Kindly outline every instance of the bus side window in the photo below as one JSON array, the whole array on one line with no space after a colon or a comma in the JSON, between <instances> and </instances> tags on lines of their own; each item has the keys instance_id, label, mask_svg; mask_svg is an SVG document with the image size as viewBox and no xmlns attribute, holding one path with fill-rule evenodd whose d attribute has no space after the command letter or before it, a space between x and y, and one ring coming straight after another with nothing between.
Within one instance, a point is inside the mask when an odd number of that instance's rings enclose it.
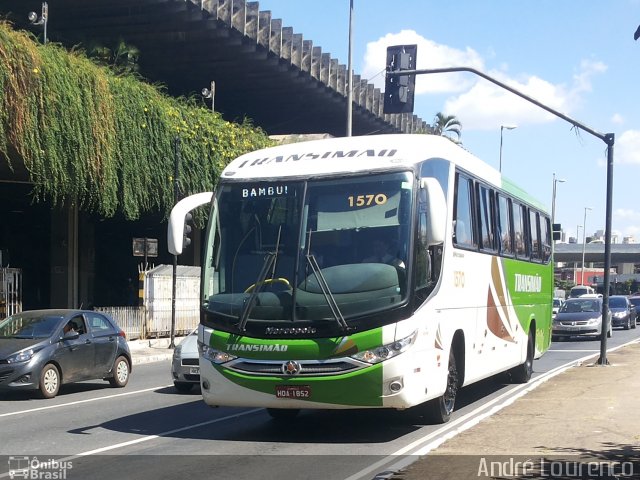
<instances>
[{"instance_id":1,"label":"bus side window","mask_svg":"<svg viewBox=\"0 0 640 480\"><path fill-rule=\"evenodd\" d=\"M470 179L458 173L456 180L456 188L454 220L454 232L453 239L454 243L460 246L474 248L477 246L473 236L472 209L472 191Z\"/></svg>"},{"instance_id":2,"label":"bus side window","mask_svg":"<svg viewBox=\"0 0 640 480\"><path fill-rule=\"evenodd\" d=\"M499 245L501 253L505 255L512 256L513 254L513 229L511 219L511 215L510 200L502 195L498 195L498 215L497 219L498 223L498 227Z\"/></svg>"},{"instance_id":3,"label":"bus side window","mask_svg":"<svg viewBox=\"0 0 640 480\"><path fill-rule=\"evenodd\" d=\"M481 249L487 251L495 251L496 249L494 230L494 192L486 186L478 185L477 191L480 240Z\"/></svg>"},{"instance_id":4,"label":"bus side window","mask_svg":"<svg viewBox=\"0 0 640 480\"><path fill-rule=\"evenodd\" d=\"M542 258L540 237L538 221L539 214L532 209L529 216L530 220L531 248L531 258L534 260L540 261Z\"/></svg>"},{"instance_id":5,"label":"bus side window","mask_svg":"<svg viewBox=\"0 0 640 480\"><path fill-rule=\"evenodd\" d=\"M525 232L525 219L523 215L523 208L520 204L513 202L512 205L513 223L514 229L515 251L517 257L523 259L528 258L527 243Z\"/></svg>"}]
</instances>

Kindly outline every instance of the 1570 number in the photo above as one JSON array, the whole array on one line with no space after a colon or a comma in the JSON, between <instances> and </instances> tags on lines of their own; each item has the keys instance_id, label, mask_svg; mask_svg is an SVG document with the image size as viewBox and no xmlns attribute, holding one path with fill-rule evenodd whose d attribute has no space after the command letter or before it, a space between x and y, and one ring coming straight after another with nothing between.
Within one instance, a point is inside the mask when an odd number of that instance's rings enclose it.
<instances>
[{"instance_id":1,"label":"1570 number","mask_svg":"<svg viewBox=\"0 0 640 480\"><path fill-rule=\"evenodd\" d=\"M348 199L350 207L354 207L371 206L372 204L379 205L384 205L387 201L387 195L380 193L378 194L369 194L354 196L349 196Z\"/></svg>"}]
</instances>

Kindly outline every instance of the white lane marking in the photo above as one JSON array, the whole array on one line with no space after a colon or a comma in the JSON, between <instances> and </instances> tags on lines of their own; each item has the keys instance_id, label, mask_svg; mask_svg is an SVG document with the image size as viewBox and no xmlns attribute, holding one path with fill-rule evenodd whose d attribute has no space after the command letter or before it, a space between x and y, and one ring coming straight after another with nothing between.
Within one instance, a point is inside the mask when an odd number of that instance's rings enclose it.
<instances>
[{"instance_id":1,"label":"white lane marking","mask_svg":"<svg viewBox=\"0 0 640 480\"><path fill-rule=\"evenodd\" d=\"M388 472L396 472L405 468L439 446L447 440L476 425L486 418L496 413L555 376L594 357L599 353L599 349L595 354L589 350L591 354L561 365L533 379L530 383L519 385L500 395L494 399L448 424L400 449L366 468L346 478L345 480L357 480L375 472L379 472L381 468L395 460L400 456L407 455L384 470ZM631 344L640 343L639 338L606 350L612 352ZM505 398L504 402L497 404ZM433 438L437 438L428 444ZM483 414L479 413L486 410Z\"/></svg>"},{"instance_id":2,"label":"white lane marking","mask_svg":"<svg viewBox=\"0 0 640 480\"><path fill-rule=\"evenodd\" d=\"M182 427L167 431L158 434L141 437L134 440L124 442L84 452L79 453L59 459L55 460L59 462L71 461L82 457L94 455L105 452L132 445L141 443L188 430L217 423L265 410L261 408L254 409L223 417ZM0 474L0 478L4 478L10 475L10 471L6 473Z\"/></svg>"},{"instance_id":3,"label":"white lane marking","mask_svg":"<svg viewBox=\"0 0 640 480\"><path fill-rule=\"evenodd\" d=\"M140 390L105 396L81 400L59 404L40 407L8 413L0 414L0 418L5 417L52 409L61 408L67 406L75 405L97 401L138 394L138 393L142 393L172 386L173 384L158 386Z\"/></svg>"},{"instance_id":4,"label":"white lane marking","mask_svg":"<svg viewBox=\"0 0 640 480\"><path fill-rule=\"evenodd\" d=\"M598 349L575 350L569 350L571 349L563 350L550 349L546 351L548 352L557 353L599 353L600 350Z\"/></svg>"}]
</instances>

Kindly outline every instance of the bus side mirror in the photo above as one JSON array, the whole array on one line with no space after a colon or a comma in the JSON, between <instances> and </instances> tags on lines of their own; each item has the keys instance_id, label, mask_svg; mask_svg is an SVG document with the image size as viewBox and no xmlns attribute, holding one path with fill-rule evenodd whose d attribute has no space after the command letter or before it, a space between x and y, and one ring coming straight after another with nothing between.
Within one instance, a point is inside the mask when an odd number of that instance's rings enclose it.
<instances>
[{"instance_id":1,"label":"bus side mirror","mask_svg":"<svg viewBox=\"0 0 640 480\"><path fill-rule=\"evenodd\" d=\"M176 255L180 255L183 251L185 240L185 227L187 215L193 209L205 204L210 203L213 195L212 192L205 192L203 193L195 194L185 198L176 203L171 212L168 225L168 249L171 254Z\"/></svg>"},{"instance_id":2,"label":"bus side mirror","mask_svg":"<svg viewBox=\"0 0 640 480\"><path fill-rule=\"evenodd\" d=\"M561 240L561 224L557 224L555 223L553 224L552 225L552 239L555 240Z\"/></svg>"},{"instance_id":3,"label":"bus side mirror","mask_svg":"<svg viewBox=\"0 0 640 480\"><path fill-rule=\"evenodd\" d=\"M444 243L447 210L445 196L440 183L434 178L429 177L421 179L420 188L425 192L427 213L427 230L426 235L428 247Z\"/></svg>"}]
</instances>

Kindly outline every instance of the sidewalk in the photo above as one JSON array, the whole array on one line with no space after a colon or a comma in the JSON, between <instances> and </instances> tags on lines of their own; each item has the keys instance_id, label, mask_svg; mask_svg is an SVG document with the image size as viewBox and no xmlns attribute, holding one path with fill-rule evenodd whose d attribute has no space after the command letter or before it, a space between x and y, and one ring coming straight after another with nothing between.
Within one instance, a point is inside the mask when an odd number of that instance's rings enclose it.
<instances>
[{"instance_id":1,"label":"sidewalk","mask_svg":"<svg viewBox=\"0 0 640 480\"><path fill-rule=\"evenodd\" d=\"M170 338L158 338L160 339L134 340L128 342L131 353L133 365L137 365L171 359L173 354L173 349L169 349ZM183 340L184 336L176 336L173 343L177 346Z\"/></svg>"},{"instance_id":2,"label":"sidewalk","mask_svg":"<svg viewBox=\"0 0 640 480\"><path fill-rule=\"evenodd\" d=\"M597 356L550 379L503 409L474 426L450 439L402 471L396 473L392 478L404 480L486 478L498 477L503 478L619 478L605 473L615 473L621 478L640 478L640 343L634 343L607 354L608 366L596 365ZM495 470L491 470L491 461L495 461Z\"/></svg>"}]
</instances>

